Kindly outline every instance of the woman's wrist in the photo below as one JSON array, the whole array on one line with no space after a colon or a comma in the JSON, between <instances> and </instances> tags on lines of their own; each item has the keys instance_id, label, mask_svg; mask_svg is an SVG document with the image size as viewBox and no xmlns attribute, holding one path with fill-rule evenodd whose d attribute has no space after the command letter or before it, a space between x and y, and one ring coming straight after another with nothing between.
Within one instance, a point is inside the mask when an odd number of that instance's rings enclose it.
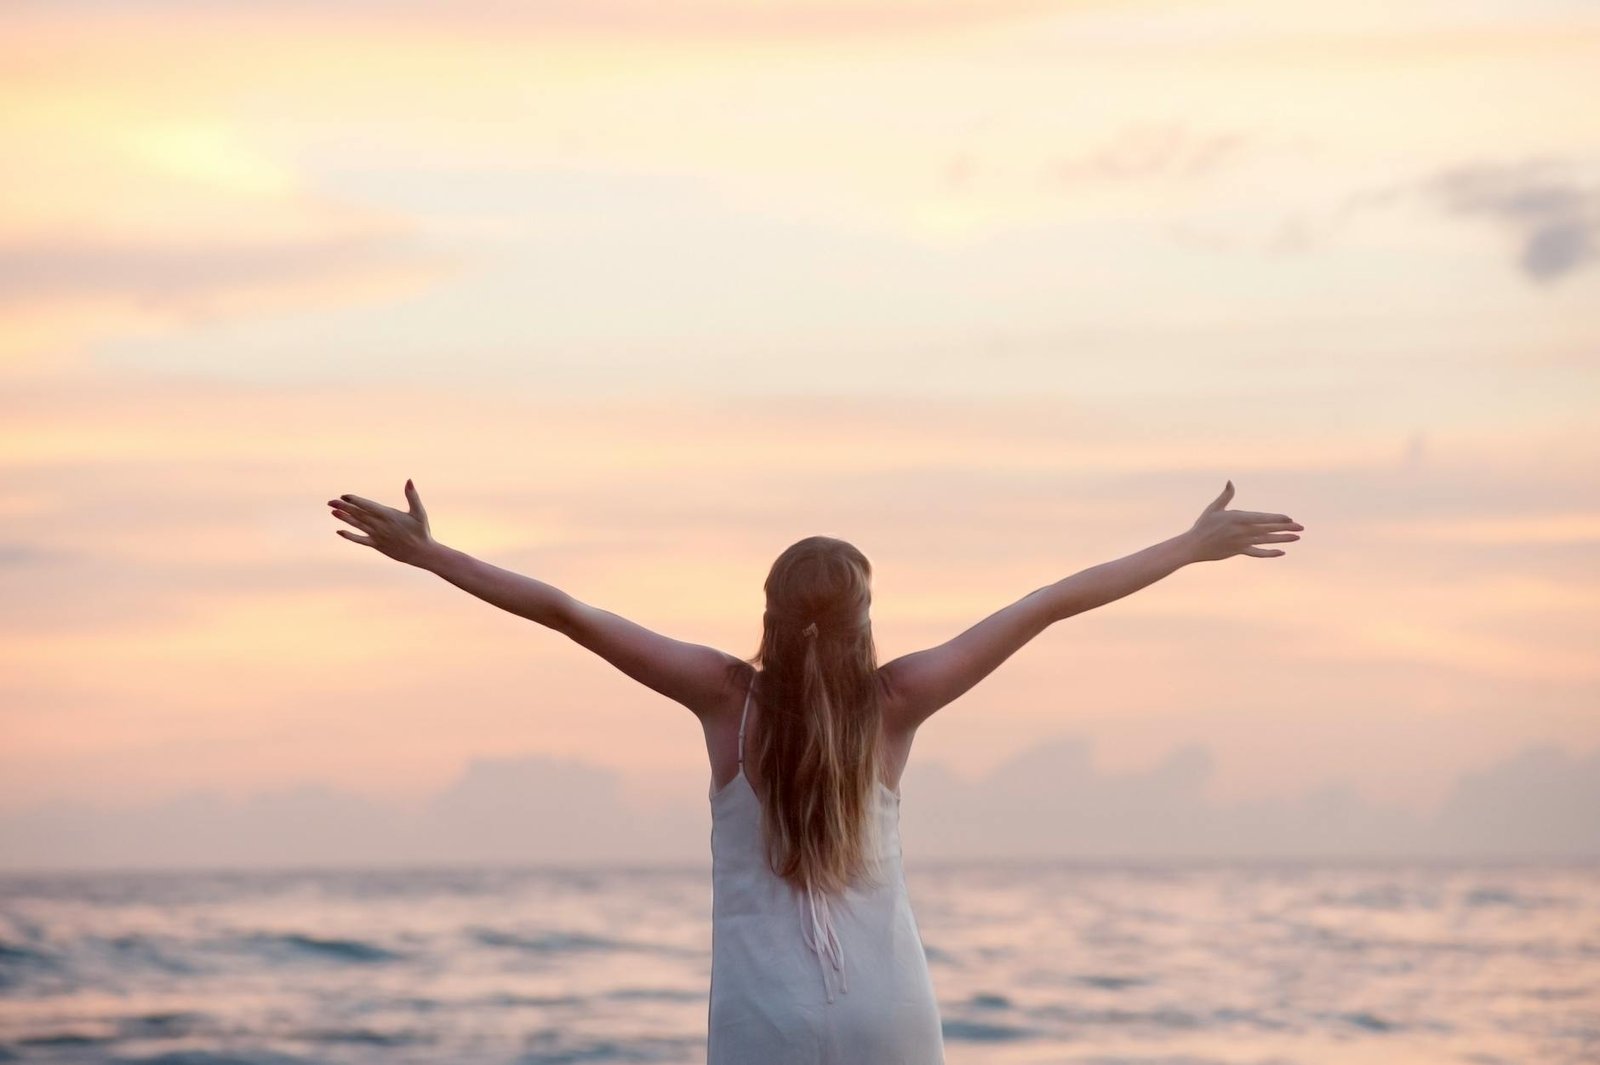
<instances>
[{"instance_id":1,"label":"woman's wrist","mask_svg":"<svg viewBox=\"0 0 1600 1065\"><path fill-rule=\"evenodd\" d=\"M1197 532L1192 528L1179 534L1168 541L1172 546L1176 555L1180 560L1180 565L1185 565L1205 560L1200 548Z\"/></svg>"},{"instance_id":2,"label":"woman's wrist","mask_svg":"<svg viewBox=\"0 0 1600 1065\"><path fill-rule=\"evenodd\" d=\"M460 559L466 557L463 553L431 540L419 548L413 557L407 559L408 564L442 576L443 570L452 565Z\"/></svg>"}]
</instances>

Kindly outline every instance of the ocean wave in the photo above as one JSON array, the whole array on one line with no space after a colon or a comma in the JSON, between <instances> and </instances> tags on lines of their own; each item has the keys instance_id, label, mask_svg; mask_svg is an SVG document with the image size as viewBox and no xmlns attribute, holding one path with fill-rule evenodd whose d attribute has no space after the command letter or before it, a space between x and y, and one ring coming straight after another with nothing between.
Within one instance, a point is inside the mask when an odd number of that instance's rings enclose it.
<instances>
[{"instance_id":1,"label":"ocean wave","mask_svg":"<svg viewBox=\"0 0 1600 1065\"><path fill-rule=\"evenodd\" d=\"M42 973L56 972L59 968L59 960L53 953L7 941L0 940L0 991L21 987Z\"/></svg>"},{"instance_id":2,"label":"ocean wave","mask_svg":"<svg viewBox=\"0 0 1600 1065\"><path fill-rule=\"evenodd\" d=\"M967 1005L972 1008L981 1009L1011 1009L1012 1003L1005 995L987 992L979 992L972 995L968 1000Z\"/></svg>"},{"instance_id":3,"label":"ocean wave","mask_svg":"<svg viewBox=\"0 0 1600 1065\"><path fill-rule=\"evenodd\" d=\"M1338 1019L1349 1025L1370 1032L1391 1032L1401 1029L1401 1025L1394 1021L1383 1017L1369 1011L1354 1012L1339 1014Z\"/></svg>"},{"instance_id":4,"label":"ocean wave","mask_svg":"<svg viewBox=\"0 0 1600 1065\"><path fill-rule=\"evenodd\" d=\"M528 1007L541 1008L556 1006L562 1007L581 1006L588 1000L574 995L536 995L501 992L470 1000L474 1004L501 1007L524 1008Z\"/></svg>"},{"instance_id":5,"label":"ocean wave","mask_svg":"<svg viewBox=\"0 0 1600 1065\"><path fill-rule=\"evenodd\" d=\"M122 1017L118 1022L120 1033L126 1038L173 1038L189 1034L214 1024L212 1017L205 1013L194 1011L157 1011Z\"/></svg>"},{"instance_id":6,"label":"ocean wave","mask_svg":"<svg viewBox=\"0 0 1600 1065\"><path fill-rule=\"evenodd\" d=\"M588 952L623 952L655 954L680 957L689 956L698 957L702 952L663 944L601 936L585 933L554 931L526 933L479 927L468 930L469 936L480 945L541 954L555 955Z\"/></svg>"},{"instance_id":7,"label":"ocean wave","mask_svg":"<svg viewBox=\"0 0 1600 1065\"><path fill-rule=\"evenodd\" d=\"M117 1057L110 1060L109 1065L320 1065L316 1060L267 1050L249 1050L240 1052L191 1049L182 1049L135 1057Z\"/></svg>"},{"instance_id":8,"label":"ocean wave","mask_svg":"<svg viewBox=\"0 0 1600 1065\"><path fill-rule=\"evenodd\" d=\"M604 998L618 1001L677 1002L701 1002L707 999L707 990L703 989L688 990L684 989L652 988L622 988L604 993Z\"/></svg>"},{"instance_id":9,"label":"ocean wave","mask_svg":"<svg viewBox=\"0 0 1600 1065\"><path fill-rule=\"evenodd\" d=\"M943 1020L943 1038L949 1042L993 1043L1014 1041L1032 1038L1039 1034L1035 1030L1018 1026L986 1022L970 1021L957 1018L947 1018Z\"/></svg>"},{"instance_id":10,"label":"ocean wave","mask_svg":"<svg viewBox=\"0 0 1600 1065\"><path fill-rule=\"evenodd\" d=\"M393 961L403 957L401 953L359 939L329 938L300 933L257 933L243 938L241 942L248 946L271 954L288 957L313 957L335 961L367 964Z\"/></svg>"},{"instance_id":11,"label":"ocean wave","mask_svg":"<svg viewBox=\"0 0 1600 1065\"><path fill-rule=\"evenodd\" d=\"M1211 1030L1241 1029L1261 1033L1281 1033L1301 1027L1297 1022L1276 1017L1260 1009L1229 1007L1202 1010L1157 1006L1146 1008L1089 1008L1066 1005L1046 1005L1027 1010L1028 1017L1076 1028L1102 1027L1130 1030L1151 1030L1177 1032ZM1370 1031L1383 1031L1376 1017ZM1346 1021L1342 1014L1337 1020Z\"/></svg>"},{"instance_id":12,"label":"ocean wave","mask_svg":"<svg viewBox=\"0 0 1600 1065\"><path fill-rule=\"evenodd\" d=\"M1085 974L1075 978L1076 982L1082 986L1105 990L1123 990L1145 986L1151 982L1149 978L1133 976L1106 974Z\"/></svg>"},{"instance_id":13,"label":"ocean wave","mask_svg":"<svg viewBox=\"0 0 1600 1065\"><path fill-rule=\"evenodd\" d=\"M540 953L562 954L590 951L610 951L627 949L627 944L619 940L581 933L549 932L525 934L485 928L469 929L469 936L480 945Z\"/></svg>"},{"instance_id":14,"label":"ocean wave","mask_svg":"<svg viewBox=\"0 0 1600 1065\"><path fill-rule=\"evenodd\" d=\"M305 1031L299 1038L316 1043L350 1044L383 1047L395 1047L428 1044L435 1041L435 1037L427 1033L413 1030L385 1031L369 1028L336 1028L330 1029Z\"/></svg>"},{"instance_id":15,"label":"ocean wave","mask_svg":"<svg viewBox=\"0 0 1600 1065\"><path fill-rule=\"evenodd\" d=\"M133 933L104 938L91 937L85 941L90 950L110 952L119 964L136 964L172 974L195 974L203 967L194 959L189 942L171 937L162 937Z\"/></svg>"},{"instance_id":16,"label":"ocean wave","mask_svg":"<svg viewBox=\"0 0 1600 1065\"><path fill-rule=\"evenodd\" d=\"M1437 910L1442 906L1444 896L1440 890L1423 890L1396 884L1381 884L1359 890L1321 893L1314 899L1318 904L1336 908L1349 908L1376 911Z\"/></svg>"},{"instance_id":17,"label":"ocean wave","mask_svg":"<svg viewBox=\"0 0 1600 1065\"><path fill-rule=\"evenodd\" d=\"M1576 904L1574 899L1555 895L1536 895L1499 887L1480 887L1469 890L1462 898L1462 904L1469 908L1505 907L1516 910L1528 911L1557 908L1571 908Z\"/></svg>"},{"instance_id":18,"label":"ocean wave","mask_svg":"<svg viewBox=\"0 0 1600 1065\"><path fill-rule=\"evenodd\" d=\"M7 964L29 964L48 963L53 960L51 955L43 951L0 939L0 965Z\"/></svg>"},{"instance_id":19,"label":"ocean wave","mask_svg":"<svg viewBox=\"0 0 1600 1065\"><path fill-rule=\"evenodd\" d=\"M31 1047L75 1047L88 1046L113 1042L118 1038L117 1034L105 1032L91 1032L64 1031L46 1034L22 1037L16 1041L17 1045Z\"/></svg>"},{"instance_id":20,"label":"ocean wave","mask_svg":"<svg viewBox=\"0 0 1600 1065\"><path fill-rule=\"evenodd\" d=\"M1075 1026L1109 1026L1133 1029L1146 1028L1173 1030L1196 1030L1208 1027L1211 1022L1206 1015L1190 1010L1157 1006L1146 1009L1120 1008L1116 1007L1096 1009L1064 1005L1048 1005L1031 1010L1029 1015Z\"/></svg>"},{"instance_id":21,"label":"ocean wave","mask_svg":"<svg viewBox=\"0 0 1600 1065\"><path fill-rule=\"evenodd\" d=\"M603 1039L579 1041L560 1031L546 1030L530 1034L527 1038L525 1050L515 1059L515 1065L641 1065L684 1062L687 1055L697 1053L703 1056L705 1040L654 1036L646 1036L623 1041Z\"/></svg>"},{"instance_id":22,"label":"ocean wave","mask_svg":"<svg viewBox=\"0 0 1600 1065\"><path fill-rule=\"evenodd\" d=\"M61 937L47 949L10 941L0 944L0 989L9 994L25 993L54 995L95 989L118 990L132 981L188 977L199 978L237 971L242 957L288 964L311 961L343 965L371 965L394 961L404 956L399 952L361 939L329 937L297 932L258 932L208 937L193 937L127 932L118 934L87 934L73 938Z\"/></svg>"}]
</instances>

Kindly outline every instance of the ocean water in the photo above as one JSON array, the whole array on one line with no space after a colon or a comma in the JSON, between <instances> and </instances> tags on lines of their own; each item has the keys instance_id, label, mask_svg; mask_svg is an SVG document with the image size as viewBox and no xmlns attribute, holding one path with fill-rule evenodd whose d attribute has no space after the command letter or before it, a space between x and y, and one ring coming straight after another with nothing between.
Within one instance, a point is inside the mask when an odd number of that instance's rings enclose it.
<instances>
[{"instance_id":1,"label":"ocean water","mask_svg":"<svg viewBox=\"0 0 1600 1065\"><path fill-rule=\"evenodd\" d=\"M710 873L703 868L647 871L429 870L11 875L0 878L0 1061L27 1063L505 1065L703 1062L710 958ZM1224 865L908 865L908 881L940 999L950 1065L1062 1063L1089 1065L1556 1063L1600 1062L1600 866Z\"/></svg>"}]
</instances>

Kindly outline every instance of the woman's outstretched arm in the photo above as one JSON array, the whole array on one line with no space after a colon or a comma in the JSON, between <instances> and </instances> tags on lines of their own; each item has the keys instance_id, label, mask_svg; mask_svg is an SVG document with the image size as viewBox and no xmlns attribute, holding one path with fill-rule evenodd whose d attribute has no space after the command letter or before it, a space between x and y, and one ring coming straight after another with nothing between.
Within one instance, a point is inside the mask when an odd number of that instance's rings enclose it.
<instances>
[{"instance_id":1,"label":"woman's outstretched arm","mask_svg":"<svg viewBox=\"0 0 1600 1065\"><path fill-rule=\"evenodd\" d=\"M496 566L434 540L418 493L408 479L405 489L410 508L405 512L350 494L328 502L336 515L367 534L364 538L341 528L339 535L375 548L387 556L427 570L488 603L558 631L603 658L631 678L685 706L699 716L726 703L735 657L714 648L673 639L608 611L583 603L549 583Z\"/></svg>"},{"instance_id":2,"label":"woman's outstretched arm","mask_svg":"<svg viewBox=\"0 0 1600 1065\"><path fill-rule=\"evenodd\" d=\"M1254 545L1295 540L1303 527L1284 514L1223 510L1234 491L1230 480L1221 495L1210 504L1189 530L1127 556L1089 568L1034 591L998 611L943 644L897 658L880 668L889 698L891 725L904 731L913 730L928 717L969 690L1023 646L1055 622L1127 596L1167 576L1187 564L1244 554L1256 557L1279 557L1285 552Z\"/></svg>"}]
</instances>

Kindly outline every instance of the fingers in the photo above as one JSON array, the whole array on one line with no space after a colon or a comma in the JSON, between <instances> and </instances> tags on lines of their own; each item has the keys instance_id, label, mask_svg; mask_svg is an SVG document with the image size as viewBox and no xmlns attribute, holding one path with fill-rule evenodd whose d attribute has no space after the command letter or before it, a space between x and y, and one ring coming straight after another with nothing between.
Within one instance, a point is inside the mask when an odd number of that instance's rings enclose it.
<instances>
[{"instance_id":1,"label":"fingers","mask_svg":"<svg viewBox=\"0 0 1600 1065\"><path fill-rule=\"evenodd\" d=\"M350 504L335 501L330 503L331 513L335 516L354 523L358 522L369 523L375 520L375 516L361 511Z\"/></svg>"},{"instance_id":2,"label":"fingers","mask_svg":"<svg viewBox=\"0 0 1600 1065\"><path fill-rule=\"evenodd\" d=\"M1268 543L1296 541L1300 539L1299 535L1294 533L1262 533L1252 536L1250 543Z\"/></svg>"},{"instance_id":3,"label":"fingers","mask_svg":"<svg viewBox=\"0 0 1600 1065\"><path fill-rule=\"evenodd\" d=\"M1207 506L1206 512L1218 511L1224 508L1227 502L1232 496L1234 491L1231 480L1227 481L1223 491L1212 503Z\"/></svg>"},{"instance_id":4,"label":"fingers","mask_svg":"<svg viewBox=\"0 0 1600 1065\"><path fill-rule=\"evenodd\" d=\"M1286 553L1280 549L1266 549L1254 547L1244 547L1240 553L1256 557L1277 557L1282 556Z\"/></svg>"},{"instance_id":5,"label":"fingers","mask_svg":"<svg viewBox=\"0 0 1600 1065\"><path fill-rule=\"evenodd\" d=\"M377 548L376 534L377 526L383 522L385 511L391 510L358 496L344 495L327 502L334 517L356 527L369 535L360 535L347 529L335 529L336 533L344 538L365 546Z\"/></svg>"},{"instance_id":6,"label":"fingers","mask_svg":"<svg viewBox=\"0 0 1600 1065\"><path fill-rule=\"evenodd\" d=\"M405 494L409 504L411 514L420 521L426 523L426 513L418 493L410 479L405 483Z\"/></svg>"},{"instance_id":7,"label":"fingers","mask_svg":"<svg viewBox=\"0 0 1600 1065\"><path fill-rule=\"evenodd\" d=\"M392 509L383 504L358 496L347 494L338 497L342 500L359 510L364 510L376 513L380 513Z\"/></svg>"},{"instance_id":8,"label":"fingers","mask_svg":"<svg viewBox=\"0 0 1600 1065\"><path fill-rule=\"evenodd\" d=\"M374 533L384 521L383 515L357 509L354 505L340 501L330 501L331 512L334 516L355 526L365 532Z\"/></svg>"},{"instance_id":9,"label":"fingers","mask_svg":"<svg viewBox=\"0 0 1600 1065\"><path fill-rule=\"evenodd\" d=\"M334 516L360 529L364 532L370 533L374 531L373 524L368 516L351 511L336 509L333 512Z\"/></svg>"},{"instance_id":10,"label":"fingers","mask_svg":"<svg viewBox=\"0 0 1600 1065\"><path fill-rule=\"evenodd\" d=\"M1235 510L1226 512L1229 517L1251 523L1271 523L1299 527L1297 523L1287 515L1280 513ZM1226 504L1233 496L1235 491L1232 482L1228 480L1222 493L1206 507L1206 512L1223 511Z\"/></svg>"}]
</instances>

